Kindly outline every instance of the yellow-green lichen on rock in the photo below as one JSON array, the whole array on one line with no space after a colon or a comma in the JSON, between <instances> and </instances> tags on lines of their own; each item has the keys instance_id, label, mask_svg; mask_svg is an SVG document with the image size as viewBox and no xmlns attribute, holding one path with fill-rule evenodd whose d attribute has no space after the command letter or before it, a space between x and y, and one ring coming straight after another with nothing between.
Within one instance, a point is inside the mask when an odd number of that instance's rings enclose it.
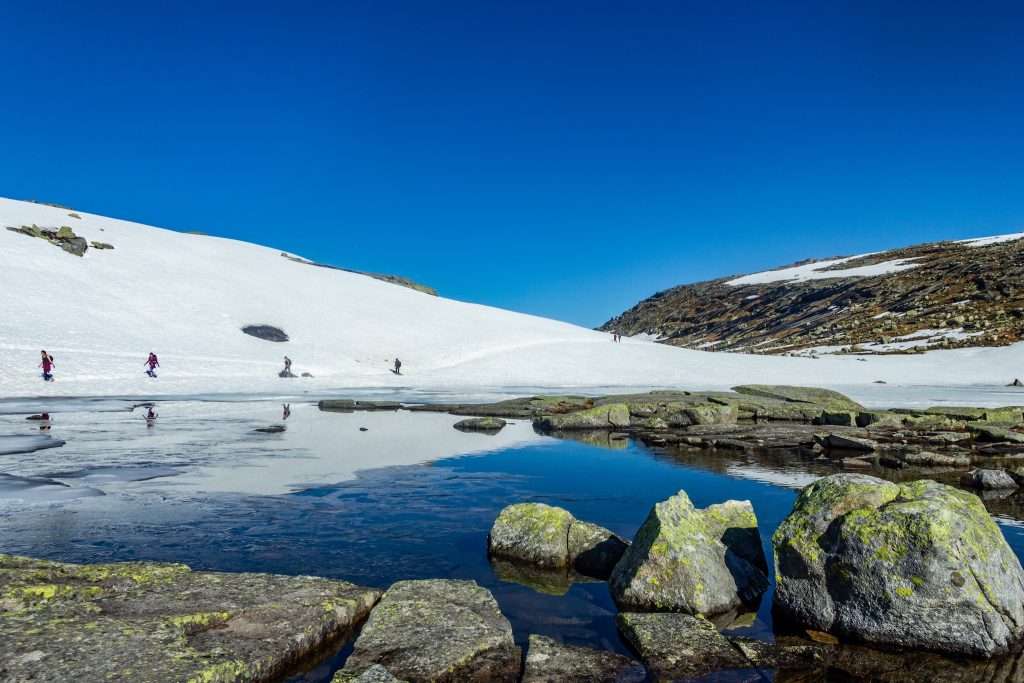
<instances>
[{"instance_id":1,"label":"yellow-green lichen on rock","mask_svg":"<svg viewBox=\"0 0 1024 683\"><path fill-rule=\"evenodd\" d=\"M1008 649L1024 635L1024 570L980 500L972 494L929 480L895 484L864 475L841 474L824 478L806 487L773 537L778 581L775 604L784 616L810 629L829 632L842 638L968 655L989 656Z\"/></svg>"},{"instance_id":2,"label":"yellow-green lichen on rock","mask_svg":"<svg viewBox=\"0 0 1024 683\"><path fill-rule=\"evenodd\" d=\"M732 501L703 510L696 509L685 492L681 491L674 496L655 505L612 573L609 586L617 603L622 610L677 611L692 614L714 615L726 612L758 597L767 587L760 538L756 531L756 518L749 503Z\"/></svg>"},{"instance_id":3,"label":"yellow-green lichen on rock","mask_svg":"<svg viewBox=\"0 0 1024 683\"><path fill-rule=\"evenodd\" d=\"M492 526L488 540L490 554L496 557L523 562L546 568L566 568L570 562L568 544L569 529L574 520L573 516L566 510L541 503L521 503L508 506L502 510Z\"/></svg>"}]
</instances>

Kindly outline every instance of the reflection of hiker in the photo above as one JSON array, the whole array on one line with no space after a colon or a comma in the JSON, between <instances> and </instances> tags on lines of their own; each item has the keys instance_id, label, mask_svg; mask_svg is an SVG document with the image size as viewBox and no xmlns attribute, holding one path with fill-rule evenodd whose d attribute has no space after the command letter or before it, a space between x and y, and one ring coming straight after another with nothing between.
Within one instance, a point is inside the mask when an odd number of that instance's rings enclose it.
<instances>
[{"instance_id":1,"label":"reflection of hiker","mask_svg":"<svg viewBox=\"0 0 1024 683\"><path fill-rule=\"evenodd\" d=\"M287 420L291 415L291 411L290 404L283 404L283 420Z\"/></svg>"},{"instance_id":2,"label":"reflection of hiker","mask_svg":"<svg viewBox=\"0 0 1024 683\"><path fill-rule=\"evenodd\" d=\"M401 375L401 371L402 363L397 357L394 361L394 368L393 372L397 375Z\"/></svg>"},{"instance_id":3,"label":"reflection of hiker","mask_svg":"<svg viewBox=\"0 0 1024 683\"><path fill-rule=\"evenodd\" d=\"M144 365L148 366L147 375L153 378L157 377L155 370L159 365L158 357L154 352L150 352L149 356L147 360Z\"/></svg>"},{"instance_id":4,"label":"reflection of hiker","mask_svg":"<svg viewBox=\"0 0 1024 683\"><path fill-rule=\"evenodd\" d=\"M54 366L54 360L52 355L48 354L45 350L41 350L41 362L39 366L43 371L42 376L45 381L53 381L52 369Z\"/></svg>"}]
</instances>

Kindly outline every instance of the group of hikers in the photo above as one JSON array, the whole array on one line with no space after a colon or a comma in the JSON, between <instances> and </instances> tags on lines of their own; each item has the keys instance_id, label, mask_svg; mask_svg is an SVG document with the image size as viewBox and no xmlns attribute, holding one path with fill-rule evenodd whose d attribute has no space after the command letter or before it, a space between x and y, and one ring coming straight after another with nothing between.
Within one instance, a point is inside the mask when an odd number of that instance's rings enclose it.
<instances>
[{"instance_id":1,"label":"group of hikers","mask_svg":"<svg viewBox=\"0 0 1024 683\"><path fill-rule=\"evenodd\" d=\"M50 382L54 382L54 373L55 363L54 356L45 350L41 350L41 361L38 367L42 368L42 380ZM154 352L150 352L148 357L143 366L147 368L145 374L152 378L157 378L156 370L160 365L158 357Z\"/></svg>"},{"instance_id":2,"label":"group of hikers","mask_svg":"<svg viewBox=\"0 0 1024 683\"><path fill-rule=\"evenodd\" d=\"M42 368L42 380L50 382L54 381L54 375L53 371L55 366L54 356L45 350L41 350L41 361L38 367ZM156 370L160 365L158 357L154 352L150 352L147 359L144 364L146 375L152 378L157 378ZM284 356L284 368L279 374L280 377L295 377L291 369L292 365L292 361L288 356ZM392 372L397 375L401 375L402 361L395 357Z\"/></svg>"}]
</instances>

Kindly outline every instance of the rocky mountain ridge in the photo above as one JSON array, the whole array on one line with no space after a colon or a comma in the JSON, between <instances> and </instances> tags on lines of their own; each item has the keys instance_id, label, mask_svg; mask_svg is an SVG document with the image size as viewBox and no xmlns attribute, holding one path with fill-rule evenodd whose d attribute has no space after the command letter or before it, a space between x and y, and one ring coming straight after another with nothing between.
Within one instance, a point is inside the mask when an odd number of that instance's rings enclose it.
<instances>
[{"instance_id":1,"label":"rocky mountain ridge","mask_svg":"<svg viewBox=\"0 0 1024 683\"><path fill-rule=\"evenodd\" d=\"M942 348L1009 345L1024 338L1024 233L972 240L930 243L852 257L803 261L792 266L743 277L728 277L676 287L659 292L598 328L627 336L647 334L666 344L709 351L809 355L844 353L871 354L907 354Z\"/></svg>"}]
</instances>

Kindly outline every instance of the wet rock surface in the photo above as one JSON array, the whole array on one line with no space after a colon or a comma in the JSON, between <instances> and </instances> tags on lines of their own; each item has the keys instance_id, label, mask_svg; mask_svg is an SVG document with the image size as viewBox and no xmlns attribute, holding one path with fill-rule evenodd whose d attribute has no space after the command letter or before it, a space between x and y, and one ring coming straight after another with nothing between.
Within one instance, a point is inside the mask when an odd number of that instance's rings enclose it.
<instances>
[{"instance_id":1,"label":"wet rock surface","mask_svg":"<svg viewBox=\"0 0 1024 683\"><path fill-rule=\"evenodd\" d=\"M980 500L972 494L927 479L899 485L859 474L838 474L818 480L802 491L792 511L773 536L777 582L775 606L780 615L794 623L849 639L902 647L978 656L992 656L1014 646L1024 632L1024 570Z\"/></svg>"},{"instance_id":2,"label":"wet rock surface","mask_svg":"<svg viewBox=\"0 0 1024 683\"><path fill-rule=\"evenodd\" d=\"M624 610L675 611L691 614L714 615L725 613L743 604L755 601L768 587L764 558L756 556L762 552L757 530L757 520L749 503L733 501L701 510L696 509L685 492L681 491L674 496L655 505L611 575L610 586L615 602Z\"/></svg>"},{"instance_id":3,"label":"wet rock surface","mask_svg":"<svg viewBox=\"0 0 1024 683\"><path fill-rule=\"evenodd\" d=\"M1012 475L1003 470L989 469L976 469L961 476L961 484L970 488L982 490L1000 490L1015 489L1019 486Z\"/></svg>"},{"instance_id":4,"label":"wet rock surface","mask_svg":"<svg viewBox=\"0 0 1024 683\"><path fill-rule=\"evenodd\" d=\"M614 653L563 644L544 636L530 635L521 683L642 683L647 679L645 667L634 660Z\"/></svg>"},{"instance_id":5,"label":"wet rock surface","mask_svg":"<svg viewBox=\"0 0 1024 683\"><path fill-rule=\"evenodd\" d=\"M183 565L139 562L118 564L73 565L0 554L0 680L80 681L109 680L153 681L275 681L349 637L379 598L380 592L344 582L311 577L195 572Z\"/></svg>"},{"instance_id":6,"label":"wet rock surface","mask_svg":"<svg viewBox=\"0 0 1024 683\"><path fill-rule=\"evenodd\" d=\"M396 678L414 683L430 681L439 683L503 681L513 682L518 679L521 665L519 648L514 645L511 625L502 614L490 592L471 581L447 580L398 581L391 586L370 615L343 669L344 676L360 675L374 665L380 665Z\"/></svg>"}]
</instances>

